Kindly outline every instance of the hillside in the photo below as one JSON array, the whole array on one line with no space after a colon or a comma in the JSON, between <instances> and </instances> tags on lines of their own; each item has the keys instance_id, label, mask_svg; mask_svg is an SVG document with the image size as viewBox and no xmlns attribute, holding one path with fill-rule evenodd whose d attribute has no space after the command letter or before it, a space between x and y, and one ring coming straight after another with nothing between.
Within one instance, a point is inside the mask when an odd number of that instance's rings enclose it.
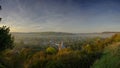
<instances>
[{"instance_id":1,"label":"hillside","mask_svg":"<svg viewBox=\"0 0 120 68\"><path fill-rule=\"evenodd\" d=\"M104 53L100 60L97 60L93 66L92 68L120 68L119 66L120 64L120 42L118 43L116 43L111 45L106 48L105 49Z\"/></svg>"},{"instance_id":2,"label":"hillside","mask_svg":"<svg viewBox=\"0 0 120 68\"><path fill-rule=\"evenodd\" d=\"M13 49L7 49L1 52L0 59L0 68L39 68L91 68L89 67L96 68L120 68L118 67L120 63L119 61L120 59L120 43L117 42L120 42L120 34L116 34L110 37L108 35L110 34L94 33L79 34L63 33L50 32L47 32L43 33L13 33L19 36L18 40L16 37L18 36L15 36L14 46ZM99 37L101 36L107 36L107 38ZM84 39L80 38L82 37L86 38ZM1 34L4 35L4 32ZM85 37L85 36L89 36L90 37ZM94 36L92 39L91 36ZM0 43L4 44L3 42ZM1 36L2 38L4 37L2 36ZM4 38L6 38L5 36ZM4 39L3 40L4 42ZM6 44L6 41L5 42ZM114 45L111 45L112 44Z\"/></svg>"}]
</instances>

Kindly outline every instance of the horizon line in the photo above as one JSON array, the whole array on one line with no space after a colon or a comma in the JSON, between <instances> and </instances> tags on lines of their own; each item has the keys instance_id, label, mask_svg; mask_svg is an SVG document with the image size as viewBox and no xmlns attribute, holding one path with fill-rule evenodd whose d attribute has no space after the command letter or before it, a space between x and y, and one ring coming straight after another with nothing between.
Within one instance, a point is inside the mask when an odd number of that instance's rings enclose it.
<instances>
[{"instance_id":1,"label":"horizon line","mask_svg":"<svg viewBox=\"0 0 120 68\"><path fill-rule=\"evenodd\" d=\"M45 33L49 32L62 33L120 33L120 31L109 31L97 32L68 32L56 31L46 31L38 32L40 31L32 32L16 32L12 31L14 32L11 31L11 33Z\"/></svg>"}]
</instances>

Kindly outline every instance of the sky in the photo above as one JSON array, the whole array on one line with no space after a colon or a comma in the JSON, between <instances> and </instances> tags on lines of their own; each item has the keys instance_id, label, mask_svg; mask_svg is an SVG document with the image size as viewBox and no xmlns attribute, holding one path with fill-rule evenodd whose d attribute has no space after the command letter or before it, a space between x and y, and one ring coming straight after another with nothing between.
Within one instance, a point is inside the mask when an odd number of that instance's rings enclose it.
<instances>
[{"instance_id":1,"label":"sky","mask_svg":"<svg viewBox=\"0 0 120 68\"><path fill-rule=\"evenodd\" d=\"M2 17L2 21L0 22L0 26L1 26L5 25L10 27L12 33L13 32L45 32L50 31L57 32L61 32L80 33L90 33L95 32L114 31L120 31L120 1L118 0L0 0L0 5L2 6L2 10L0 12L0 17Z\"/></svg>"}]
</instances>

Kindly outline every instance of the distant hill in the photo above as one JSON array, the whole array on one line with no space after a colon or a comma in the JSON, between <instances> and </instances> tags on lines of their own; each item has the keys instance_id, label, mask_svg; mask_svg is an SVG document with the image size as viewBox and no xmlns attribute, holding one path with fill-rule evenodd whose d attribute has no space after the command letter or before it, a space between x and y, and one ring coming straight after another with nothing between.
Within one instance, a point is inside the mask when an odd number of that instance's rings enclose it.
<instances>
[{"instance_id":1,"label":"distant hill","mask_svg":"<svg viewBox=\"0 0 120 68\"><path fill-rule=\"evenodd\" d=\"M61 32L31 32L29 33L34 34L47 35L76 35L73 33Z\"/></svg>"},{"instance_id":2,"label":"distant hill","mask_svg":"<svg viewBox=\"0 0 120 68\"><path fill-rule=\"evenodd\" d=\"M76 35L73 33L61 32L30 32L26 33L22 32L12 32L13 36L15 34L27 34L31 35L29 34L34 35Z\"/></svg>"},{"instance_id":3,"label":"distant hill","mask_svg":"<svg viewBox=\"0 0 120 68\"><path fill-rule=\"evenodd\" d=\"M120 32L101 32L104 33L120 33Z\"/></svg>"},{"instance_id":4,"label":"distant hill","mask_svg":"<svg viewBox=\"0 0 120 68\"><path fill-rule=\"evenodd\" d=\"M113 35L115 33L74 33L60 32L27 32L29 33L21 32L12 32L12 36L13 35L16 37L43 37L52 36L50 37L57 36L57 37L62 36L62 37L65 36L69 36L82 37L109 37Z\"/></svg>"},{"instance_id":5,"label":"distant hill","mask_svg":"<svg viewBox=\"0 0 120 68\"><path fill-rule=\"evenodd\" d=\"M120 32L108 32L96 33L73 33L61 32L10 32L13 34L33 34L46 35L87 35L100 34L105 34L108 33L106 34L110 33L108 34L116 33L120 33Z\"/></svg>"}]
</instances>

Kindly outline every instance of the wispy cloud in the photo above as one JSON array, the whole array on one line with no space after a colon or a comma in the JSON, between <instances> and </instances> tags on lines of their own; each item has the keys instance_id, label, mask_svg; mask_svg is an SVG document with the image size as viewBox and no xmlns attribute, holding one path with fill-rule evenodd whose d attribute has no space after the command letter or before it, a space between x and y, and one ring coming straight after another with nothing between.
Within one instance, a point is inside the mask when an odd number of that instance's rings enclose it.
<instances>
[{"instance_id":1,"label":"wispy cloud","mask_svg":"<svg viewBox=\"0 0 120 68\"><path fill-rule=\"evenodd\" d=\"M109 30L117 30L120 28L119 24L120 26L120 10L119 5L120 7L120 1L112 1L114 0L108 1L103 0L96 2L98 1L93 0L89 1L90 0L28 0L6 0L2 1L3 10L1 12L0 10L0 14L3 19L1 23L0 22L0 26L5 25L10 26L13 32L14 31L28 32L43 31L54 31L79 32L97 32Z\"/></svg>"}]
</instances>

